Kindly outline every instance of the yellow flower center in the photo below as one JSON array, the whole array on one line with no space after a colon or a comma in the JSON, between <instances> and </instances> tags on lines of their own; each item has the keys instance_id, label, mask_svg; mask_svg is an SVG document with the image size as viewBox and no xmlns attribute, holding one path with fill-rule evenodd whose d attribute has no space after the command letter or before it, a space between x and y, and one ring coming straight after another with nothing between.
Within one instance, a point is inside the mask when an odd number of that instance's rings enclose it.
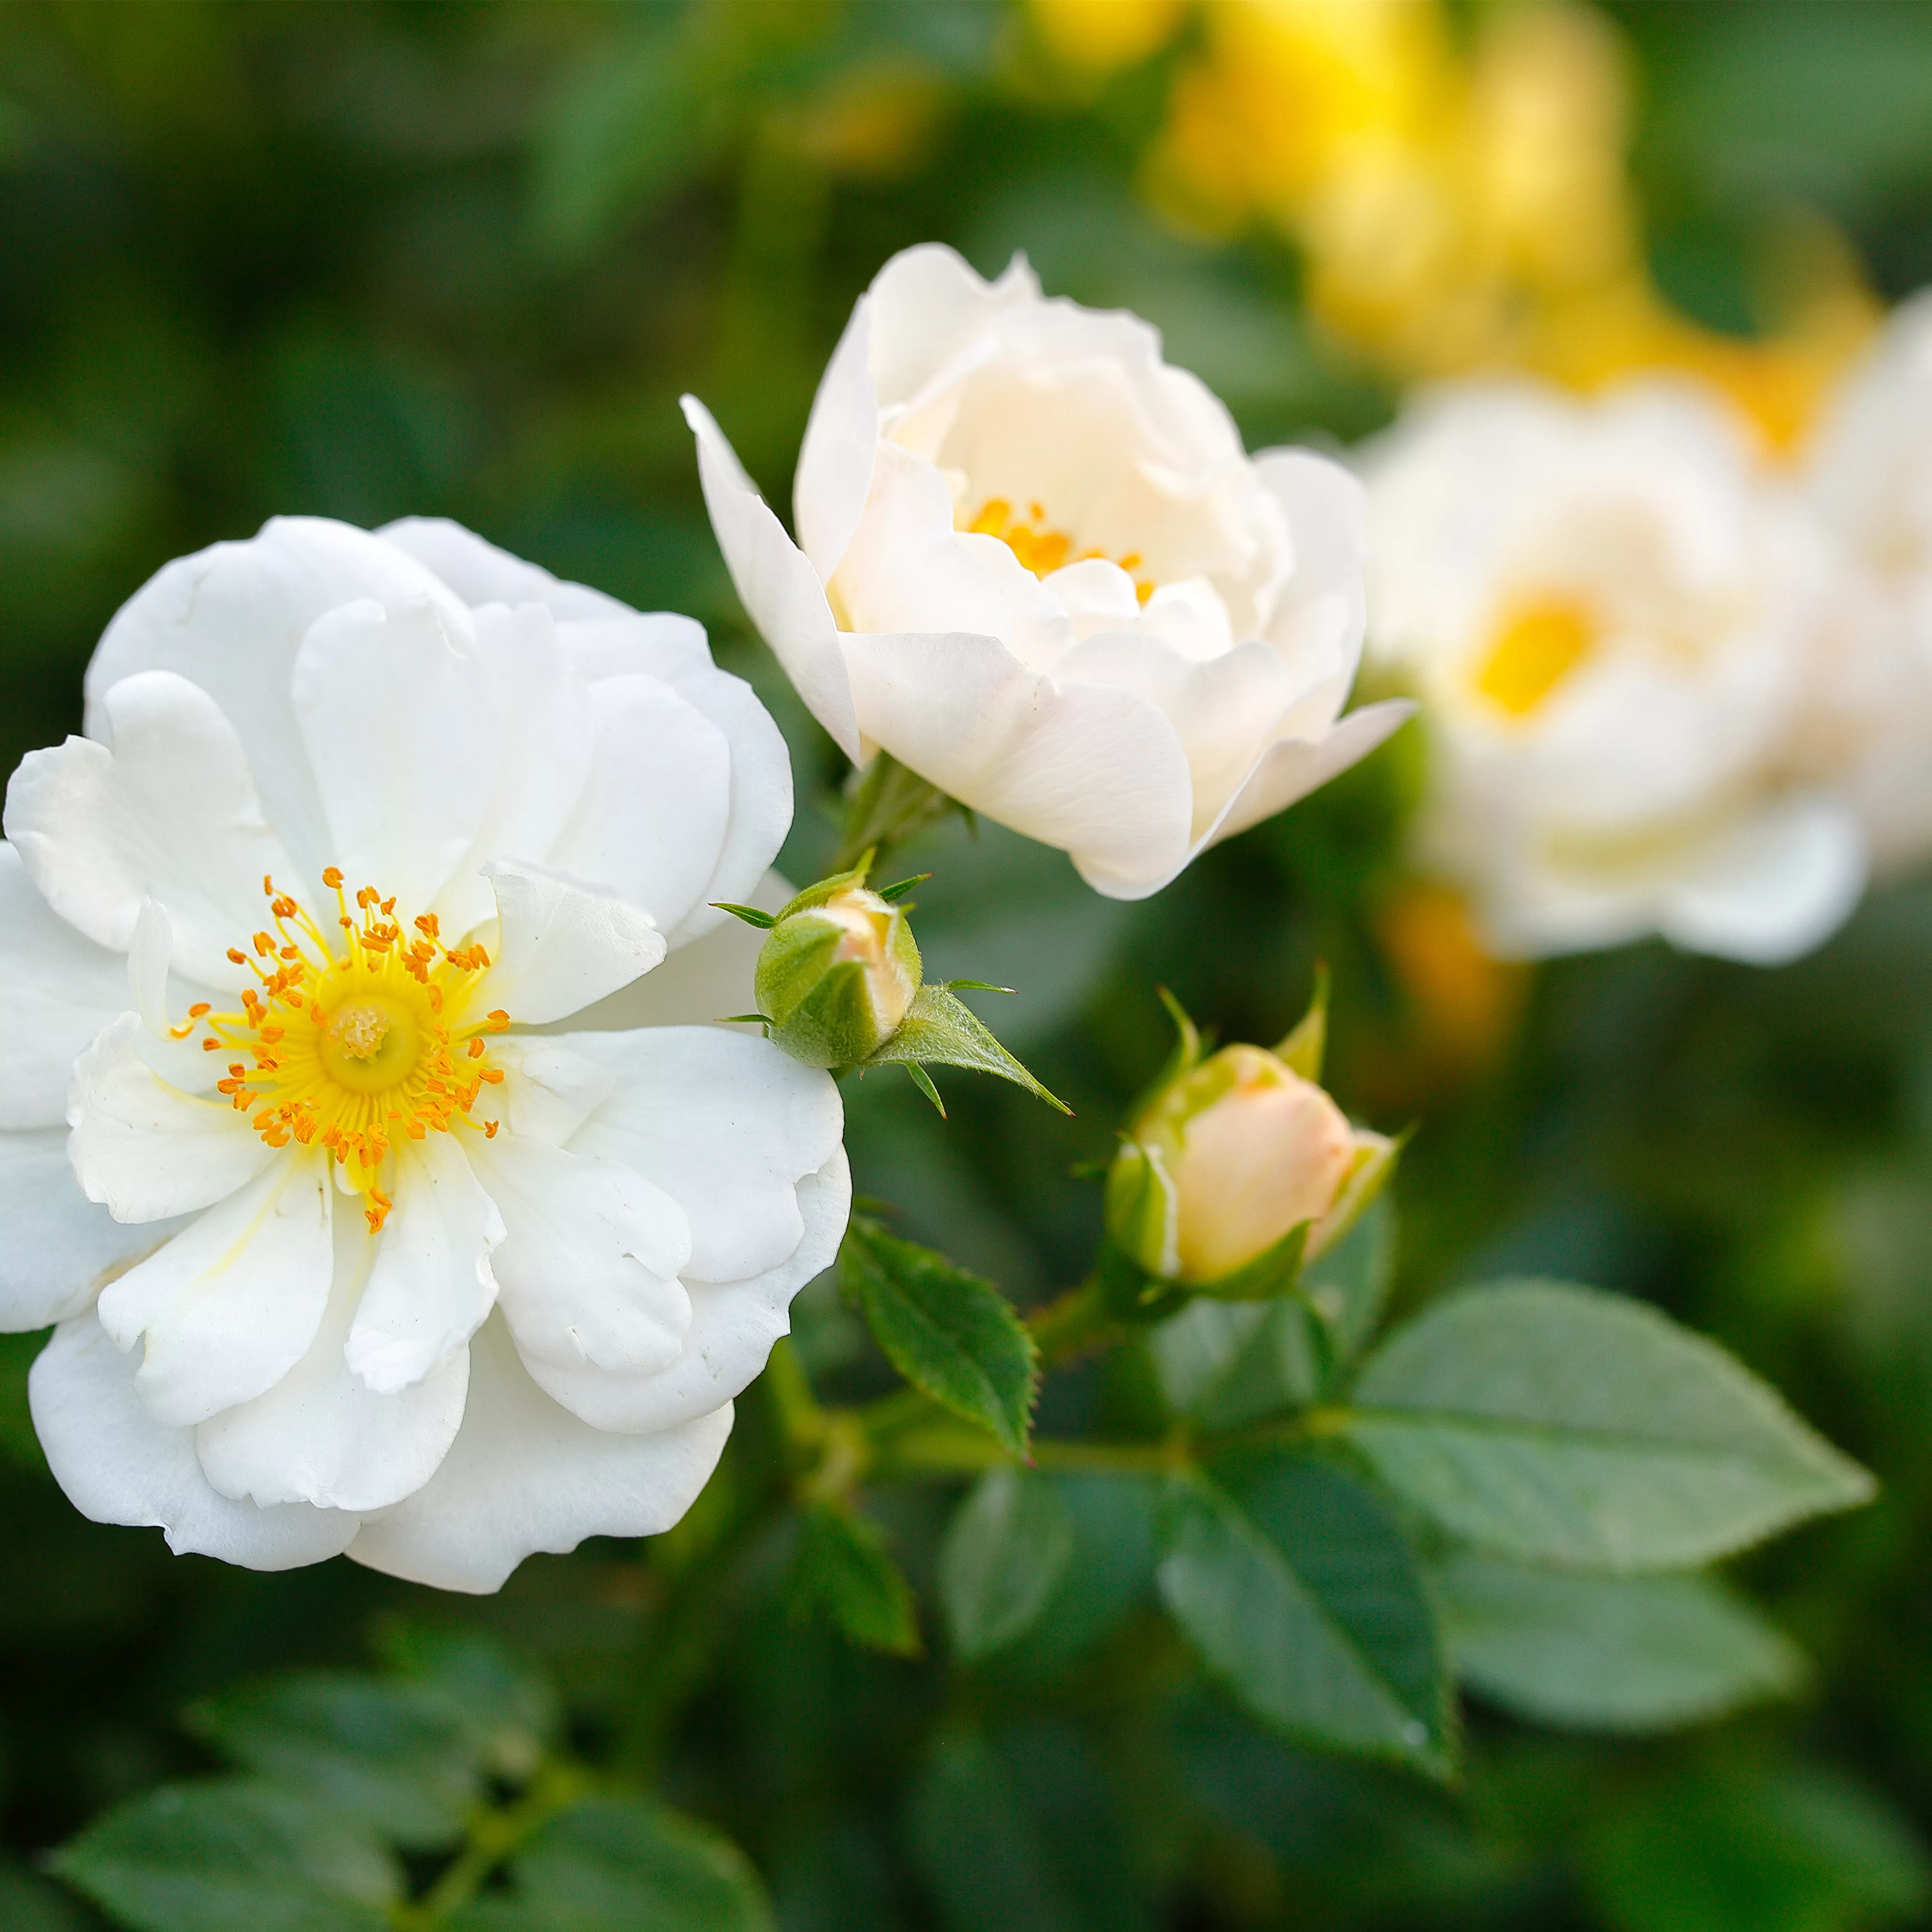
<instances>
[{"instance_id":1,"label":"yellow flower center","mask_svg":"<svg viewBox=\"0 0 1932 1932\"><path fill-rule=\"evenodd\" d=\"M220 1013L197 1003L176 1038L204 1029L203 1050L236 1054L218 1086L271 1147L320 1144L362 1196L371 1230L380 1230L392 1202L380 1185L386 1157L397 1140L468 1126L494 1138L498 1123L470 1118L483 1087L504 1077L488 1063L484 1036L510 1024L507 1012L477 1012L478 986L490 963L482 946L444 946L434 914L416 917L406 933L394 900L366 886L356 892L352 914L339 871L330 867L322 877L337 899L337 940L298 902L263 879L273 928L253 934L250 950L230 949L230 959L254 968L259 986L242 992L239 1010Z\"/></svg>"},{"instance_id":2,"label":"yellow flower center","mask_svg":"<svg viewBox=\"0 0 1932 1932\"><path fill-rule=\"evenodd\" d=\"M988 500L962 527L969 532L992 536L1005 543L1024 568L1042 578L1069 563L1096 558L1114 562L1133 578L1137 598L1144 607L1154 592L1155 584L1133 576L1143 562L1138 552L1130 552L1118 558L1108 558L1106 551L1094 548L1074 553L1070 536L1048 526L1045 506L1036 501L1028 505L1028 518L1016 518L1008 500L996 497Z\"/></svg>"},{"instance_id":3,"label":"yellow flower center","mask_svg":"<svg viewBox=\"0 0 1932 1932\"><path fill-rule=\"evenodd\" d=\"M1592 652L1598 640L1599 626L1590 608L1574 598L1552 596L1522 604L1498 626L1475 680L1476 690L1516 719L1526 718L1540 706L1558 684Z\"/></svg>"}]
</instances>

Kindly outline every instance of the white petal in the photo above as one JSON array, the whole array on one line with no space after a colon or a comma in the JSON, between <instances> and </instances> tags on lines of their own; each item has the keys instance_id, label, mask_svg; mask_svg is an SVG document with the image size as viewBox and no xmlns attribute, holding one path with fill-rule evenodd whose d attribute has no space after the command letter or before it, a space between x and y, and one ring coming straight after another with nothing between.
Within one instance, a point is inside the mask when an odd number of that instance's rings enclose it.
<instances>
[{"instance_id":1,"label":"white petal","mask_svg":"<svg viewBox=\"0 0 1932 1932\"><path fill-rule=\"evenodd\" d=\"M421 1143L405 1141L398 1148L393 1204L378 1238L376 1258L348 1336L344 1355L350 1371L376 1393L387 1394L415 1384L450 1361L488 1314L497 1294L490 1256L506 1238L505 1224L452 1133L428 1133Z\"/></svg>"},{"instance_id":2,"label":"white petal","mask_svg":"<svg viewBox=\"0 0 1932 1932\"><path fill-rule=\"evenodd\" d=\"M1415 713L1415 705L1406 700L1390 700L1360 707L1342 718L1318 741L1283 740L1269 747L1204 844L1217 842L1292 805L1367 755Z\"/></svg>"},{"instance_id":3,"label":"white petal","mask_svg":"<svg viewBox=\"0 0 1932 1932\"><path fill-rule=\"evenodd\" d=\"M493 1042L490 1059L507 1076L501 1090L505 1120L511 1132L563 1146L612 1091L618 1078L605 1059L606 1036L580 1036L576 1043L587 1048L594 1059L572 1048L570 1042L539 1036L511 1036Z\"/></svg>"},{"instance_id":4,"label":"white petal","mask_svg":"<svg viewBox=\"0 0 1932 1932\"><path fill-rule=\"evenodd\" d=\"M290 876L288 854L266 821L236 730L206 693L172 672L144 672L108 688L98 705L112 748L83 738L28 754L8 784L6 827L36 885L56 912L100 945L126 950L144 899L152 896L166 906L173 924L179 970L210 986L236 986L246 976L225 955L264 922L263 875Z\"/></svg>"},{"instance_id":5,"label":"white petal","mask_svg":"<svg viewBox=\"0 0 1932 1932\"><path fill-rule=\"evenodd\" d=\"M136 1047L142 1030L138 1016L129 1012L108 1024L76 1064L70 1102L70 1154L74 1172L89 1199L104 1203L118 1221L140 1222L193 1212L225 1198L262 1170L276 1154L250 1126L247 1116L226 1102L197 1099L162 1081L141 1058Z\"/></svg>"},{"instance_id":6,"label":"white petal","mask_svg":"<svg viewBox=\"0 0 1932 1932\"><path fill-rule=\"evenodd\" d=\"M696 437L701 484L712 526L740 600L814 716L855 764L861 759L860 732L838 632L819 577L753 487L708 411L693 396L682 398L683 412Z\"/></svg>"},{"instance_id":7,"label":"white petal","mask_svg":"<svg viewBox=\"0 0 1932 1932\"><path fill-rule=\"evenodd\" d=\"M485 1594L499 1588L524 1557L541 1550L566 1553L591 1535L632 1537L662 1533L681 1518L708 1480L728 1439L733 1415L728 1404L675 1428L648 1436L608 1434L591 1429L542 1394L524 1372L501 1322L492 1320L472 1342L472 1381L464 1427L435 1476L414 1496L364 1526L350 1553L370 1568L433 1587Z\"/></svg>"},{"instance_id":8,"label":"white petal","mask_svg":"<svg viewBox=\"0 0 1932 1932\"><path fill-rule=\"evenodd\" d=\"M693 1418L741 1393L764 1368L774 1341L788 1330L790 1303L800 1288L833 1262L849 1218L851 1192L849 1167L842 1148L835 1151L820 1172L801 1179L796 1191L802 1231L797 1247L778 1267L746 1280L717 1284L694 1281L690 1285L693 1318L683 1349L675 1362L654 1376L614 1373L586 1363L568 1370L538 1364L533 1369L548 1392L592 1426L625 1432L657 1430Z\"/></svg>"},{"instance_id":9,"label":"white petal","mask_svg":"<svg viewBox=\"0 0 1932 1932\"><path fill-rule=\"evenodd\" d=\"M1360 481L1338 464L1305 449L1286 448L1262 452L1255 458L1255 470L1286 513L1294 548L1294 569L1276 608L1269 638L1298 686L1338 677L1344 695L1359 663L1366 621L1366 496Z\"/></svg>"},{"instance_id":10,"label":"white petal","mask_svg":"<svg viewBox=\"0 0 1932 1932\"><path fill-rule=\"evenodd\" d=\"M129 1348L145 1334L146 1354L135 1380L136 1390L155 1420L171 1426L191 1425L272 1388L302 1357L313 1342L327 1303L332 1271L332 1193L326 1156L291 1150L252 1183L201 1215L166 1244L104 1288L97 1309L101 1324L119 1348Z\"/></svg>"},{"instance_id":11,"label":"white petal","mask_svg":"<svg viewBox=\"0 0 1932 1932\"><path fill-rule=\"evenodd\" d=\"M508 721L496 781L470 848L441 901L445 928L464 933L490 916L492 898L482 868L504 854L547 857L574 811L591 768L594 742L592 709L588 684L546 609L527 604L514 610L493 604L475 613L476 653L494 680L502 716Z\"/></svg>"},{"instance_id":12,"label":"white petal","mask_svg":"<svg viewBox=\"0 0 1932 1932\"><path fill-rule=\"evenodd\" d=\"M393 612L364 599L319 617L302 641L292 671L292 698L303 742L321 790L328 828L331 862L347 873L351 889L368 885L414 909L432 907L471 848L496 782L505 726L494 680L472 642L466 614L458 622L430 600L415 601Z\"/></svg>"},{"instance_id":13,"label":"white petal","mask_svg":"<svg viewBox=\"0 0 1932 1932\"><path fill-rule=\"evenodd\" d=\"M1766 966L1780 964L1809 952L1836 930L1856 905L1864 890L1867 868L1864 838L1850 808L1838 800L1798 796L1741 822L1701 855L1693 875L1672 889L1658 923L1664 936L1681 947Z\"/></svg>"},{"instance_id":14,"label":"white petal","mask_svg":"<svg viewBox=\"0 0 1932 1932\"><path fill-rule=\"evenodd\" d=\"M661 1186L683 1210L691 1225L691 1256L680 1272L686 1282L739 1280L779 1265L796 1250L803 1232L794 1196L798 1180L821 1168L839 1142L844 1118L837 1086L828 1074L796 1061L766 1040L706 1027L658 1027L626 1034L567 1035L562 1042L615 1075L614 1089L571 1141L572 1149L622 1163Z\"/></svg>"},{"instance_id":15,"label":"white petal","mask_svg":"<svg viewBox=\"0 0 1932 1932\"><path fill-rule=\"evenodd\" d=\"M125 964L129 995L146 1030L158 1040L170 1036L170 1022L167 998L169 978L174 948L172 924L164 907L152 898L143 900L130 940Z\"/></svg>"},{"instance_id":16,"label":"white petal","mask_svg":"<svg viewBox=\"0 0 1932 1932\"><path fill-rule=\"evenodd\" d=\"M325 819L290 705L291 670L302 640L317 616L362 597L392 608L425 596L442 602L458 621L461 608L429 571L381 538L346 524L317 518L277 518L248 542L221 543L166 566L117 613L89 666L86 682L88 735L104 739L103 695L116 681L134 672L157 668L176 671L208 692L239 733L265 809L296 861L296 878L310 880L331 861Z\"/></svg>"},{"instance_id":17,"label":"white petal","mask_svg":"<svg viewBox=\"0 0 1932 1932\"><path fill-rule=\"evenodd\" d=\"M494 1258L501 1306L524 1358L540 1376L544 1364L571 1366L587 1360L626 1373L654 1372L677 1358L691 1319L689 1298L677 1277L689 1254L689 1233L682 1209L652 1183L625 1167L509 1134L472 1151L484 1184L503 1216L508 1236Z\"/></svg>"},{"instance_id":18,"label":"white petal","mask_svg":"<svg viewBox=\"0 0 1932 1932\"><path fill-rule=\"evenodd\" d=\"M873 312L870 363L882 403L905 402L967 340L997 324L1002 316L1040 300L1040 286L1022 256L1016 254L997 281L988 284L952 248L929 242L902 250L882 267L867 293Z\"/></svg>"},{"instance_id":19,"label":"white petal","mask_svg":"<svg viewBox=\"0 0 1932 1932\"><path fill-rule=\"evenodd\" d=\"M503 860L485 868L495 892L500 920L499 942L485 988L494 1006L506 1010L519 1024L536 1024L568 1016L616 991L656 966L665 956L666 941L644 910L620 896L535 866Z\"/></svg>"},{"instance_id":20,"label":"white petal","mask_svg":"<svg viewBox=\"0 0 1932 1932\"><path fill-rule=\"evenodd\" d=\"M91 1312L64 1323L34 1364L28 1388L34 1425L56 1478L76 1509L97 1522L163 1527L169 1546L178 1554L197 1552L257 1570L280 1570L321 1561L344 1550L357 1531L356 1516L298 1505L263 1509L221 1496L209 1484L196 1460L192 1430L164 1426L147 1414L134 1388L136 1361L116 1348Z\"/></svg>"},{"instance_id":21,"label":"white petal","mask_svg":"<svg viewBox=\"0 0 1932 1932\"><path fill-rule=\"evenodd\" d=\"M1064 686L1026 670L994 638L964 635L848 636L843 641L866 732L896 758L960 800L1016 830L1070 853L1088 882L1113 897L1141 897L1171 878L1185 862L1192 811L1192 778L1179 737L1156 706L1132 692L1092 684Z\"/></svg>"},{"instance_id":22,"label":"white petal","mask_svg":"<svg viewBox=\"0 0 1932 1932\"><path fill-rule=\"evenodd\" d=\"M357 1512L383 1508L422 1487L440 1464L461 1421L468 1376L467 1351L461 1351L420 1382L394 1394L376 1394L350 1372L344 1358L345 1343L374 1259L376 1245L358 1215L346 1212L337 1216L334 1276L324 1318L307 1354L274 1388L252 1401L224 1412L200 1426L196 1434L196 1454L208 1480L224 1495L265 1505L298 1502Z\"/></svg>"},{"instance_id":23,"label":"white petal","mask_svg":"<svg viewBox=\"0 0 1932 1932\"><path fill-rule=\"evenodd\" d=\"M870 368L872 302L861 296L821 380L806 426L794 482L794 522L800 546L821 581L829 581L838 568L865 506L872 478L878 441L879 411Z\"/></svg>"},{"instance_id":24,"label":"white petal","mask_svg":"<svg viewBox=\"0 0 1932 1932\"><path fill-rule=\"evenodd\" d=\"M604 1000L571 1017L569 1028L626 1031L640 1028L704 1024L755 1010L754 970L765 938L764 932L728 915L720 926L671 952L658 968ZM775 914L796 896L794 886L773 871L735 902Z\"/></svg>"},{"instance_id":25,"label":"white petal","mask_svg":"<svg viewBox=\"0 0 1932 1932\"><path fill-rule=\"evenodd\" d=\"M497 548L451 520L431 518L406 518L380 527L375 536L422 564L469 606L541 604L560 620L592 620L628 613L627 606L594 589L557 579L550 573Z\"/></svg>"},{"instance_id":26,"label":"white petal","mask_svg":"<svg viewBox=\"0 0 1932 1932\"><path fill-rule=\"evenodd\" d=\"M548 851L548 862L573 876L606 885L647 910L659 930L669 934L700 902L721 857L730 812L730 746L722 732L679 694L652 677L633 674L602 680L590 688L596 742L590 769L574 812Z\"/></svg>"},{"instance_id":27,"label":"white petal","mask_svg":"<svg viewBox=\"0 0 1932 1932\"><path fill-rule=\"evenodd\" d=\"M0 1130L51 1126L64 1121L74 1064L106 1022L128 1006L127 962L116 953L92 942L55 914L28 879L19 853L10 844L0 843Z\"/></svg>"},{"instance_id":28,"label":"white petal","mask_svg":"<svg viewBox=\"0 0 1932 1932\"><path fill-rule=\"evenodd\" d=\"M0 1332L37 1330L88 1307L104 1278L134 1256L143 1254L166 1240L180 1223L171 1221L130 1226L118 1222L82 1193L69 1162L64 1130L46 1129L0 1134Z\"/></svg>"}]
</instances>

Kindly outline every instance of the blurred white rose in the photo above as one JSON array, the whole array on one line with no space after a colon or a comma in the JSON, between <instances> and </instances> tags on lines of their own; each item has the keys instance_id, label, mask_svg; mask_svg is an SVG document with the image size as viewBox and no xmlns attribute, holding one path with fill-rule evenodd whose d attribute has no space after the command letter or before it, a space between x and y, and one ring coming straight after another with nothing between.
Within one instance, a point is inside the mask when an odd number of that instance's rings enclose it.
<instances>
[{"instance_id":1,"label":"blurred white rose","mask_svg":"<svg viewBox=\"0 0 1932 1932\"><path fill-rule=\"evenodd\" d=\"M1428 393L1364 454L1370 496L1372 652L1422 697L1430 731L1431 778L1418 837L1424 860L1469 886L1488 940L1502 954L1535 956L1610 946L1656 932L1684 948L1766 964L1793 958L1822 940L1855 905L1864 880L1864 844L1854 813L1829 789L1790 778L1792 734L1807 696L1808 659L1845 584L1834 550L1791 493L1760 471L1746 434L1715 398L1685 386L1643 385L1586 401L1527 383L1482 381Z\"/></svg>"},{"instance_id":2,"label":"blurred white rose","mask_svg":"<svg viewBox=\"0 0 1932 1932\"><path fill-rule=\"evenodd\" d=\"M1876 867L1894 873L1932 856L1932 293L1903 304L1842 386L1806 457L1808 483L1817 511L1860 569L1860 578L1824 639L1802 746L1804 769L1844 788L1864 820Z\"/></svg>"},{"instance_id":3,"label":"blurred white rose","mask_svg":"<svg viewBox=\"0 0 1932 1932\"><path fill-rule=\"evenodd\" d=\"M687 398L708 507L741 599L816 716L856 764L881 749L968 806L1071 854L1084 878L1106 895L1138 898L1165 886L1204 847L1280 810L1363 756L1408 714L1400 704L1369 706L1337 722L1359 659L1363 615L1359 488L1339 466L1304 450L1246 456L1227 411L1196 378L1162 362L1158 332L1136 317L1046 299L1022 260L988 284L948 248L925 245L894 257L859 303L819 388L796 473L796 547L749 482L708 412Z\"/></svg>"},{"instance_id":4,"label":"blurred white rose","mask_svg":"<svg viewBox=\"0 0 1932 1932\"><path fill-rule=\"evenodd\" d=\"M695 1025L544 1036L523 1028L613 1015L633 981L718 919L706 902L753 892L790 818L783 742L746 687L714 668L700 628L560 583L448 524L409 523L378 533L292 519L170 565L114 619L88 671L87 736L28 756L10 782L0 859L0 1328L59 1326L32 1374L32 1412L54 1474L96 1520L163 1526L172 1546L272 1570L347 1552L380 1570L450 1588L493 1589L530 1552L664 1529L703 1486L797 1288L832 1258L849 1203L839 1100L830 1080L757 1038Z\"/></svg>"}]
</instances>

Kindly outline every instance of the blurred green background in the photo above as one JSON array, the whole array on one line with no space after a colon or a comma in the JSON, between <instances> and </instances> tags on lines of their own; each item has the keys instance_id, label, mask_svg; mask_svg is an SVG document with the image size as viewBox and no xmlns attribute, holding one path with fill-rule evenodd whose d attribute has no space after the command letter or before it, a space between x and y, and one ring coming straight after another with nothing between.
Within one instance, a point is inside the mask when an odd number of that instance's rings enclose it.
<instances>
[{"instance_id":1,"label":"blurred green background","mask_svg":"<svg viewBox=\"0 0 1932 1932\"><path fill-rule=\"evenodd\" d=\"M1302 1009L1318 956L1337 975L1336 1092L1378 1128L1420 1124L1401 1183L1400 1298L1508 1269L1549 1270L1644 1294L1723 1338L1885 1482L1879 1504L1750 1560L1742 1578L1816 1661L1795 1702L1676 1738L1637 1743L1534 1730L1475 1703L1460 1790L1312 1758L1272 1741L1202 1686L1129 1582L1104 1633L995 1670L877 1658L786 1613L781 1550L755 1550L715 1609L717 1662L676 1722L662 1786L747 1848L788 1930L1465 1926L1678 1932L1819 1932L1932 1920L1932 888L1892 890L1813 960L1772 974L1641 948L1514 975L1418 944L1400 841L1415 781L1411 734L1313 800L1217 850L1145 904L1099 900L1056 855L994 830L929 839L919 930L932 968L1015 982L1003 1033L1077 1112L1068 1123L1010 1090L951 1079L946 1124L905 1084L875 1078L848 1094L856 1184L1025 1304L1077 1277L1098 1227L1098 1189L1069 1184L1166 1051L1158 982L1226 1038L1274 1039ZM1396 391L1309 322L1294 247L1261 228L1209 240L1163 224L1142 194L1144 160L1198 26L1106 77L1057 62L1023 10L972 0L662 4L12 0L0 25L0 767L78 725L80 670L112 610L165 560L284 513L452 515L502 545L645 608L691 610L785 727L800 783L787 870L809 878L832 846L838 761L744 625L705 524L678 393L700 392L780 504L818 375L856 295L896 248L944 238L989 273L1023 247L1052 291L1141 310L1231 406L1250 443L1351 441L1388 419ZM33 1337L7 1337L0 1372L0 1922L22 1928L98 1923L29 1870L34 1858L112 1801L210 1762L178 1718L194 1698L290 1664L365 1663L386 1617L488 1627L555 1677L578 1746L594 1760L622 1724L662 1552L612 1544L529 1562L497 1600L439 1599L347 1564L267 1577L166 1555L159 1534L84 1522L46 1476L25 1411ZM1837 223L1888 300L1932 278L1932 8L1706 3L1609 8L1632 53L1640 114L1634 163L1658 286L1711 328L1748 331L1764 238L1798 207ZM890 1378L824 1283L800 1304L801 1352L827 1388L864 1394ZM1046 1428L1144 1402L1129 1367L1057 1379ZM870 1499L923 1582L949 1496L911 1491ZM755 1394L731 1454L757 1453Z\"/></svg>"}]
</instances>

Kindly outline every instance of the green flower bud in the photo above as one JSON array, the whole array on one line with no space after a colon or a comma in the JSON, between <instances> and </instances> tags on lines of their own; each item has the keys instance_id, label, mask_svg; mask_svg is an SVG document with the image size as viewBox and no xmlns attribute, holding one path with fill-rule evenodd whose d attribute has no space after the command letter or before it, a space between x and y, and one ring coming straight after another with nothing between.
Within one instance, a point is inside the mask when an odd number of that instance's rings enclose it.
<instances>
[{"instance_id":1,"label":"green flower bud","mask_svg":"<svg viewBox=\"0 0 1932 1932\"><path fill-rule=\"evenodd\" d=\"M922 985L921 958L908 924L898 907L861 885L848 883L813 903L794 905L774 924L760 952L754 981L759 1010L770 1023L770 1036L794 1057L814 1066L830 1067L862 1064L882 1046L903 1023Z\"/></svg>"},{"instance_id":2,"label":"green flower bud","mask_svg":"<svg viewBox=\"0 0 1932 1932\"><path fill-rule=\"evenodd\" d=\"M1142 1109L1112 1166L1107 1184L1106 1221L1112 1244L1150 1275L1212 1292L1248 1292L1242 1278L1303 1231L1282 1280L1255 1280L1253 1292L1278 1292L1297 1267L1340 1237L1386 1178L1395 1148L1385 1137L1353 1128L1325 1091L1276 1053L1251 1045L1233 1045L1197 1063L1192 1027L1186 1028L1175 1070ZM1300 1028L1283 1048L1301 1044Z\"/></svg>"}]
</instances>

